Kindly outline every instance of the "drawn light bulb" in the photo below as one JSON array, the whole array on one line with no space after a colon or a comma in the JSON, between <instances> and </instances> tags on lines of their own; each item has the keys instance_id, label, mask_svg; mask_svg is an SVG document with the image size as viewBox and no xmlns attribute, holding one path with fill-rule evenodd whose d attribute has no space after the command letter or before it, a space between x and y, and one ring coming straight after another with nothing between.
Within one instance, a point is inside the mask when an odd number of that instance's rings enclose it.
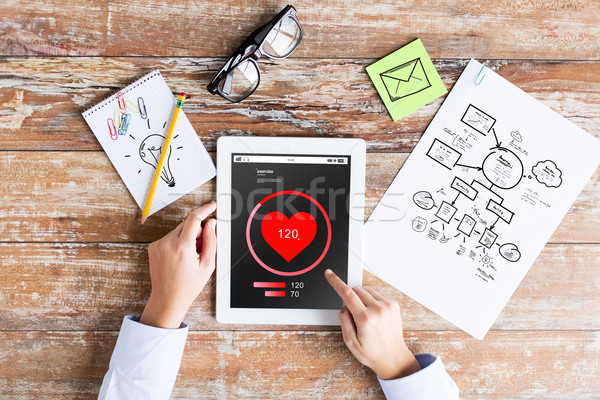
<instances>
[{"instance_id":1,"label":"drawn light bulb","mask_svg":"<svg viewBox=\"0 0 600 400\"><path fill-rule=\"evenodd\" d=\"M139 150L139 154L142 160L147 164L152 166L155 170L162 151L162 147L165 140L164 136L157 134L152 134L145 138L141 144ZM175 181L170 168L170 158L172 151L172 146L169 146L169 150L166 156L160 176L163 181L170 187L175 187Z\"/></svg>"}]
</instances>

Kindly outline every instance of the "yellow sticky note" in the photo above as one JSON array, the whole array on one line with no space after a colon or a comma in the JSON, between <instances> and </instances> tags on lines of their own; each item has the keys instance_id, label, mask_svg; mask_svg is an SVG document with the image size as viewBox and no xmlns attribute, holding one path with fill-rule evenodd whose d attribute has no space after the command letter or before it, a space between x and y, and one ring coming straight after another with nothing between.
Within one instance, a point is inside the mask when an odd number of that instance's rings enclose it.
<instances>
[{"instance_id":1,"label":"yellow sticky note","mask_svg":"<svg viewBox=\"0 0 600 400\"><path fill-rule=\"evenodd\" d=\"M395 121L447 93L445 86L427 53L420 39L416 39L412 42L371 65L366 68L368 74L392 118Z\"/></svg>"}]
</instances>

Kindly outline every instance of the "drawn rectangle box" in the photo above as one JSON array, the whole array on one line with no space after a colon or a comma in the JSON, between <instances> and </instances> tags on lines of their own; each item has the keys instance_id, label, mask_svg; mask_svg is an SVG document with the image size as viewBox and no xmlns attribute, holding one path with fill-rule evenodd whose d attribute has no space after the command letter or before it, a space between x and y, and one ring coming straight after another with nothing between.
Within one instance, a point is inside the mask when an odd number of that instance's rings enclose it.
<instances>
[{"instance_id":1,"label":"drawn rectangle box","mask_svg":"<svg viewBox=\"0 0 600 400\"><path fill-rule=\"evenodd\" d=\"M490 249L495 242L498 236L497 234L490 230L486 228L479 241L479 242L487 248Z\"/></svg>"},{"instance_id":2,"label":"drawn rectangle box","mask_svg":"<svg viewBox=\"0 0 600 400\"><path fill-rule=\"evenodd\" d=\"M470 127L474 129L480 133L485 136L492 128L497 120L488 114L476 107L471 104L469 104L465 113L461 119L461 121Z\"/></svg>"},{"instance_id":3,"label":"drawn rectangle box","mask_svg":"<svg viewBox=\"0 0 600 400\"><path fill-rule=\"evenodd\" d=\"M443 222L449 223L456 212L457 208L451 205L450 203L443 201L435 215L440 218Z\"/></svg>"},{"instance_id":4,"label":"drawn rectangle box","mask_svg":"<svg viewBox=\"0 0 600 400\"><path fill-rule=\"evenodd\" d=\"M499 204L503 203L503 198L501 197L490 189L485 186L480 182L476 180L472 180L471 186L475 188L478 192L478 194L482 194L483 195L479 198L487 199L485 198L495 199L494 201Z\"/></svg>"},{"instance_id":5,"label":"drawn rectangle box","mask_svg":"<svg viewBox=\"0 0 600 400\"><path fill-rule=\"evenodd\" d=\"M446 168L450 170L452 169L461 157L461 153L456 150L450 146L435 138L430 148L426 155Z\"/></svg>"},{"instance_id":6,"label":"drawn rectangle box","mask_svg":"<svg viewBox=\"0 0 600 400\"><path fill-rule=\"evenodd\" d=\"M478 193L478 191L458 177L455 177L451 185L452 188L455 189L464 195L471 200L475 200L476 197Z\"/></svg>"},{"instance_id":7,"label":"drawn rectangle box","mask_svg":"<svg viewBox=\"0 0 600 400\"><path fill-rule=\"evenodd\" d=\"M470 236L476 224L476 222L473 218L468 215L465 214L462 219L457 229L461 232L465 234L466 236Z\"/></svg>"},{"instance_id":8,"label":"drawn rectangle box","mask_svg":"<svg viewBox=\"0 0 600 400\"><path fill-rule=\"evenodd\" d=\"M514 215L514 213L501 205L492 199L491 198L486 206L486 209L497 215L498 217L507 223L510 223Z\"/></svg>"}]
</instances>

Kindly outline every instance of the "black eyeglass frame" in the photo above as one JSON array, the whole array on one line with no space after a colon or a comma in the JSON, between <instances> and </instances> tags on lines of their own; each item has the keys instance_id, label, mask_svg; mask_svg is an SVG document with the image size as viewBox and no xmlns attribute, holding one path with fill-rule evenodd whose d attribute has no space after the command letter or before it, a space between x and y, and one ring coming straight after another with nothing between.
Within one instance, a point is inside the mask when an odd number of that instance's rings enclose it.
<instances>
[{"instance_id":1,"label":"black eyeglass frame","mask_svg":"<svg viewBox=\"0 0 600 400\"><path fill-rule=\"evenodd\" d=\"M235 103L244 100L254 92L260 83L261 75L257 60L264 55L270 59L284 59L288 57L293 53L300 43L303 37L303 32L302 27L296 15L296 10L292 5L288 5L276 16L268 23L262 26L252 33L237 49L208 85L207 88L212 95L217 94L229 101ZM231 99L220 91L218 87L221 80L226 78L228 74L244 61L249 61L254 64L258 72L258 80L254 88L244 96L238 99ZM289 53L281 57L275 57L264 52L263 47L266 38L273 28L286 17L290 17L294 19L299 29L299 37L296 43Z\"/></svg>"}]
</instances>

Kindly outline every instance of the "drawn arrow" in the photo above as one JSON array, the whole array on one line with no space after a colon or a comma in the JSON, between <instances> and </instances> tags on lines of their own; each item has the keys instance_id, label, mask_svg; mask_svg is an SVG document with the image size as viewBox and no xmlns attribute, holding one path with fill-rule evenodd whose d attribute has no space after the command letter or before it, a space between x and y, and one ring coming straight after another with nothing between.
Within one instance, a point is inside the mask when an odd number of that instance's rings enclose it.
<instances>
[{"instance_id":1,"label":"drawn arrow","mask_svg":"<svg viewBox=\"0 0 600 400\"><path fill-rule=\"evenodd\" d=\"M493 132L496 143L496 147L500 147L501 143L501 142L498 141L495 130L496 129L492 128L492 132Z\"/></svg>"},{"instance_id":2,"label":"drawn arrow","mask_svg":"<svg viewBox=\"0 0 600 400\"><path fill-rule=\"evenodd\" d=\"M496 224L499 220L500 217L498 215L497 218L495 222L493 223L489 229L490 229L490 231L494 229L492 228L494 228Z\"/></svg>"},{"instance_id":3,"label":"drawn arrow","mask_svg":"<svg viewBox=\"0 0 600 400\"><path fill-rule=\"evenodd\" d=\"M456 163L458 164L455 164L455 166L459 166L467 168L476 169L478 171L482 170L482 167L477 167L471 166L460 164Z\"/></svg>"},{"instance_id":4,"label":"drawn arrow","mask_svg":"<svg viewBox=\"0 0 600 400\"><path fill-rule=\"evenodd\" d=\"M458 192L457 196L456 197L452 202L451 204L454 205L459 196L460 196L461 192Z\"/></svg>"}]
</instances>

